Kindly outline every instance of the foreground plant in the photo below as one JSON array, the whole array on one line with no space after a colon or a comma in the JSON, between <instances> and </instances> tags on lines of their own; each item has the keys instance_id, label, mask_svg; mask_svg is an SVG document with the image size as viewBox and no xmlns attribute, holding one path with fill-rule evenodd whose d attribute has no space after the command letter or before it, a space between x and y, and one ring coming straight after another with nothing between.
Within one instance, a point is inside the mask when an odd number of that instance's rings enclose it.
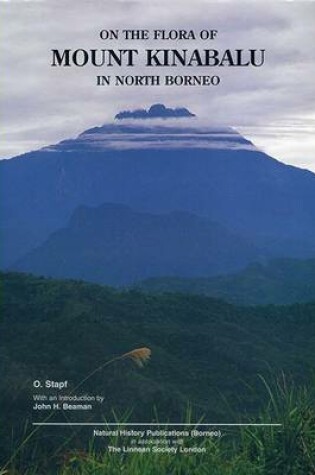
<instances>
[{"instance_id":1,"label":"foreground plant","mask_svg":"<svg viewBox=\"0 0 315 475\"><path fill-rule=\"evenodd\" d=\"M102 370L115 362L125 360L130 360L134 362L138 367L142 368L149 360L151 356L151 349L145 347L137 348L121 355L117 356L102 364L88 374L84 379L80 381L78 385L73 388L69 395L73 395L82 385L94 375L98 372ZM25 446L41 428L43 426L36 426L25 438L21 444L17 448L9 459L1 469L0 467L0 475L7 473L7 469L12 463L20 453ZM56 413L52 411L43 421L43 423L48 422L52 417Z\"/></svg>"}]
</instances>

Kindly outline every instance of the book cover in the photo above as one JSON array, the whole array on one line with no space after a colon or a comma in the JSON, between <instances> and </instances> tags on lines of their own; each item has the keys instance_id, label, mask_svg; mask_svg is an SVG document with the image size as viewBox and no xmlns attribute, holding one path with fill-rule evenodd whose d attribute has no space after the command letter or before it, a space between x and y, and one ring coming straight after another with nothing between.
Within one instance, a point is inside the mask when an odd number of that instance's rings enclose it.
<instances>
[{"instance_id":1,"label":"book cover","mask_svg":"<svg viewBox=\"0 0 315 475\"><path fill-rule=\"evenodd\" d=\"M1 290L0 475L118 474L312 475L315 470L314 346L315 338L315 244L314 71L315 6L313 1L261 2L130 0L108 1L2 0L1 61L2 138L0 143L1 209Z\"/></svg>"}]
</instances>

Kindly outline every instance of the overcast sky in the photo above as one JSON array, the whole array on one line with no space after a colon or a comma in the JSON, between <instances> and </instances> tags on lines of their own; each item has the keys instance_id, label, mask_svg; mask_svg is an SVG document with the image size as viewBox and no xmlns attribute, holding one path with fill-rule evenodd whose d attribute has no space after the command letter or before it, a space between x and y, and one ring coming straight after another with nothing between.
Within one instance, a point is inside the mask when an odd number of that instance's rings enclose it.
<instances>
[{"instance_id":1,"label":"overcast sky","mask_svg":"<svg viewBox=\"0 0 315 475\"><path fill-rule=\"evenodd\" d=\"M0 0L1 18L0 46L2 111L1 116L2 135L0 145L0 158L6 158L75 136L85 129L112 121L116 113L125 109L148 107L153 103L160 102L172 107L182 106L187 107L200 118L202 123L235 127L260 148L281 161L315 171L315 80L314 46L315 42L315 1L271 2L213 2L197 0L75 0ZM110 68L54 68L50 66L52 48L90 49L151 48L205 49L266 49L266 64L260 68L174 68L170 71L158 71L164 74L220 74L222 83L216 87L96 87L96 74L158 74L140 66L130 69ZM197 33L203 29L217 29L219 34L214 41L151 42L102 41L98 36L101 29L124 29L128 28L165 29L192 29Z\"/></svg>"}]
</instances>

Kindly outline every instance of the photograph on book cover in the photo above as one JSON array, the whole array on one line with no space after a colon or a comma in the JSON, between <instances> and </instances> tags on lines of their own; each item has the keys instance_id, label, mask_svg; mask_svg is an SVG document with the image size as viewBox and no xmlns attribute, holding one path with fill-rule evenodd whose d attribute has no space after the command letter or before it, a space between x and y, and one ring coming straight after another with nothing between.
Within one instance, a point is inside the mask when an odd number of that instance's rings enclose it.
<instances>
[{"instance_id":1,"label":"photograph on book cover","mask_svg":"<svg viewBox=\"0 0 315 475\"><path fill-rule=\"evenodd\" d=\"M255 2L135 0L1 0L0 60L1 66L2 137L0 141L1 210L0 429L0 475L140 474L307 475L315 474L315 143L314 76L315 4L311 1Z\"/></svg>"}]
</instances>

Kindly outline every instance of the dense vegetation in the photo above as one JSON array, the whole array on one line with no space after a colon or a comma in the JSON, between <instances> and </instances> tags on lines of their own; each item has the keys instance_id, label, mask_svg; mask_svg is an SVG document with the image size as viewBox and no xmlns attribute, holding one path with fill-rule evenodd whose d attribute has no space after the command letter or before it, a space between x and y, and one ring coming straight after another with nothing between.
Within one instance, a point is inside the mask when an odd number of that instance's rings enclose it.
<instances>
[{"instance_id":1,"label":"dense vegetation","mask_svg":"<svg viewBox=\"0 0 315 475\"><path fill-rule=\"evenodd\" d=\"M222 301L200 296L175 294L151 295L132 290L123 292L87 283L74 281L57 281L20 274L2 274L1 349L1 380L0 394L2 411L1 424L2 457L4 461L30 430L26 421L43 420L48 414L32 413L32 383L35 379L68 380L70 392L94 369L108 360L135 348L148 347L152 350L152 360L145 368L138 368L130 361L119 361L97 373L80 388L80 394L101 394L105 396L105 403L92 413L58 414L51 420L109 420L150 421L158 419L168 422L182 420L187 404L191 404L192 420L196 422L201 417L208 421L231 422L258 418L258 414L268 401L267 393L257 374L264 374L269 380L270 374L280 375L283 370L299 385L308 384L315 364L314 344L315 334L315 303L300 304L284 307L267 306L254 308L236 307ZM37 448L51 454L69 437L67 449L85 447L91 432L83 431L74 436L67 429L45 428L44 433L36 432L30 442L31 450L24 453L24 460L30 461ZM185 473L174 469L168 473ZM90 470L76 473L97 473ZM308 473L299 471L278 473ZM220 473L245 473L224 471Z\"/></svg>"},{"instance_id":2,"label":"dense vegetation","mask_svg":"<svg viewBox=\"0 0 315 475\"><path fill-rule=\"evenodd\" d=\"M176 277L153 278L137 283L134 287L140 290L151 293L176 292L205 295L216 298L221 298L232 303L247 305L286 304L315 300L315 259L302 260L294 259L275 259L268 262L251 264L244 270L233 274L204 278L187 279Z\"/></svg>"}]
</instances>

